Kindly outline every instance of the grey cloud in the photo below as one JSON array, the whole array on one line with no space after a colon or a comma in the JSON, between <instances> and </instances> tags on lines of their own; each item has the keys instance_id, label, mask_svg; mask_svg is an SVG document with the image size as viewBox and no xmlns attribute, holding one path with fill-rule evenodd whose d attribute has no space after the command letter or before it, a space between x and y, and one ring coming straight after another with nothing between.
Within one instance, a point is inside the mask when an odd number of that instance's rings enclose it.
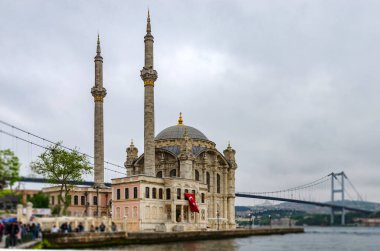
<instances>
[{"instance_id":1,"label":"grey cloud","mask_svg":"<svg viewBox=\"0 0 380 251\"><path fill-rule=\"evenodd\" d=\"M147 5L151 8L153 34L155 38L155 64L159 77L156 87L156 132L176 123L179 112L183 112L185 123L197 127L216 143L219 150L224 150L229 139L236 150L239 167L237 174L237 190L244 191L278 190L316 179L332 171L345 170L369 200L380 201L375 180L380 174L378 170L380 141L378 108L380 104L378 66L380 34L378 30L380 4L376 1L228 1L142 1L1 1L0 6L1 35L0 44L0 117L53 140L63 140L66 145L80 147L84 152L92 153L93 100L89 92L94 80L93 64L96 42L96 33L100 31L104 64L104 83L108 93L104 103L105 119L105 153L108 160L122 165L125 158L125 149L132 137L141 153L143 148L143 85L139 75L143 62L143 43Z\"/></svg>"}]
</instances>

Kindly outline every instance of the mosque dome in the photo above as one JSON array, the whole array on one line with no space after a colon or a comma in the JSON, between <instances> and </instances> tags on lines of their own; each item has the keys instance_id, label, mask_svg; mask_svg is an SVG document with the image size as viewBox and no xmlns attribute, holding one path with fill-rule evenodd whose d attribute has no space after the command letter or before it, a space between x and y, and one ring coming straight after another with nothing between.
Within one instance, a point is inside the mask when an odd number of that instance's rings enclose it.
<instances>
[{"instance_id":1,"label":"mosque dome","mask_svg":"<svg viewBox=\"0 0 380 251\"><path fill-rule=\"evenodd\" d=\"M161 131L155 138L155 140L172 139L182 139L186 128L189 138L193 139L197 139L208 140L208 138L202 132L197 129L193 127L184 125L183 122L182 118L182 114L180 114L180 116L178 120L178 125L171 126Z\"/></svg>"}]
</instances>

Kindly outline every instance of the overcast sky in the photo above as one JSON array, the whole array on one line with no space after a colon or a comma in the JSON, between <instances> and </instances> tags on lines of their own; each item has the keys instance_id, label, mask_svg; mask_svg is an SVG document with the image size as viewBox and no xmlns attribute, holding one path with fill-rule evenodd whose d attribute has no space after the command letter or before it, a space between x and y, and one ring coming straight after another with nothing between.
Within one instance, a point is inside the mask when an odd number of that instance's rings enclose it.
<instances>
[{"instance_id":1,"label":"overcast sky","mask_svg":"<svg viewBox=\"0 0 380 251\"><path fill-rule=\"evenodd\" d=\"M141 154L143 149L143 83L139 75L143 65L144 42L147 8L151 11L152 33L155 39L154 49L155 67L159 76L155 86L155 108L156 134L165 128L176 124L179 112L183 113L184 123L200 130L223 151L229 140L237 153L236 191L272 191L307 183L333 172L344 171L367 200L380 202L380 97L380 47L380 1L251 1L36 1L0 0L0 119L37 134L72 147L77 146L82 151L93 154L93 115L94 105L90 90L94 83L94 61L97 34L99 30L104 61L104 86L108 93L104 101L105 159L122 166L125 160L125 149L133 138ZM27 172L27 164L39 150L0 135L0 148L12 147L18 151L24 165L23 172ZM328 200L328 191L324 190L323 195Z\"/></svg>"}]
</instances>

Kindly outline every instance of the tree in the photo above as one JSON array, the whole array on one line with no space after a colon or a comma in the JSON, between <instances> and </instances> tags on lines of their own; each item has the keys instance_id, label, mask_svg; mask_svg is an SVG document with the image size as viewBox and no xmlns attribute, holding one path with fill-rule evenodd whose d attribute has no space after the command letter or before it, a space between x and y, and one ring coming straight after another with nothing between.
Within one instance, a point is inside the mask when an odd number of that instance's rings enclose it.
<instances>
[{"instance_id":1,"label":"tree","mask_svg":"<svg viewBox=\"0 0 380 251\"><path fill-rule=\"evenodd\" d=\"M50 146L40 155L39 155L37 160L31 163L32 171L45 177L51 184L59 184L60 188L58 198L58 204L60 208L60 215L65 214L68 206L70 205L71 198L69 193L73 187L73 183L83 181L82 175L91 173L92 169L86 156L79 153L76 149L72 151L68 151L62 148L61 143L57 143Z\"/></svg>"},{"instance_id":2,"label":"tree","mask_svg":"<svg viewBox=\"0 0 380 251\"><path fill-rule=\"evenodd\" d=\"M1 190L6 186L7 180L9 183L10 189L14 183L19 179L19 168L20 166L18 157L9 149L4 149L6 150L0 150L0 190Z\"/></svg>"},{"instance_id":3,"label":"tree","mask_svg":"<svg viewBox=\"0 0 380 251\"><path fill-rule=\"evenodd\" d=\"M49 199L48 195L46 195L42 192L40 191L32 197L31 197L27 200L32 203L34 208L48 208L49 206Z\"/></svg>"}]
</instances>

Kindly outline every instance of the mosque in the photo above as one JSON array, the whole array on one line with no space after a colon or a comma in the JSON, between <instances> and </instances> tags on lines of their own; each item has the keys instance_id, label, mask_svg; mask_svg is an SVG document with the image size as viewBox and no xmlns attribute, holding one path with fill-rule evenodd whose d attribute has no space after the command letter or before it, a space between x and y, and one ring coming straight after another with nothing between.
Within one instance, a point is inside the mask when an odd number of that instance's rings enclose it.
<instances>
[{"instance_id":1,"label":"mosque","mask_svg":"<svg viewBox=\"0 0 380 251\"><path fill-rule=\"evenodd\" d=\"M216 144L212 141L201 131L184 123L181 113L178 119L178 123L163 130L155 136L154 109L154 86L158 76L153 64L153 47L154 39L151 29L150 16L148 11L146 34L144 38L145 48L145 63L140 73L144 86L144 153L139 155L138 150L132 142L126 151L126 177L112 179L112 187L107 189L104 185L104 143L103 120L103 100L106 95L106 90L103 86L103 72L102 68L103 60L101 54L99 37L95 62L95 85L91 90L95 102L94 137L95 168L94 177L94 187L78 188L73 190L73 203L68 209L78 215L90 212L84 210L92 210L90 215L111 215L113 221L122 229L129 231L182 231L216 229L235 229L235 173L237 166L235 159L235 151L229 144L223 153L217 150ZM109 204L111 212L107 212Z\"/></svg>"}]
</instances>

